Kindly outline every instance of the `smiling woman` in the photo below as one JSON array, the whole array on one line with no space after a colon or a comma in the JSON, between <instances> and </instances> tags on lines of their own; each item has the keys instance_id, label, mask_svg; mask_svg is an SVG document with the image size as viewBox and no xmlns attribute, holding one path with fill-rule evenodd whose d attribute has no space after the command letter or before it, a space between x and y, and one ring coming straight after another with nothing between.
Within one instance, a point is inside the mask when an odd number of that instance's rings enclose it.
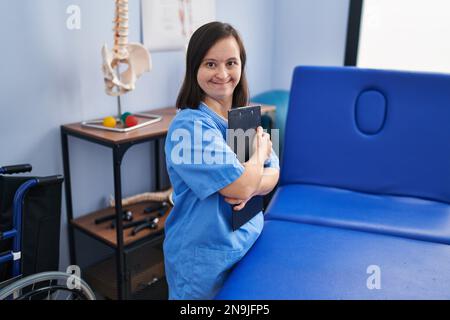
<instances>
[{"instance_id":1,"label":"smiling woman","mask_svg":"<svg viewBox=\"0 0 450 320\"><path fill-rule=\"evenodd\" d=\"M264 224L262 212L257 213L253 218L236 230L232 231L232 211L242 209L252 197L270 192L278 182L279 170L278 159L272 149L269 135L263 132L261 126L257 129L253 155L248 162L242 164L227 144L226 140L228 125L227 117L229 109L248 105L248 91L245 73L246 53L242 42L236 30L227 23L213 22L200 27L192 36L188 47L185 78L177 102L177 107L181 110L173 120L168 131L165 148L167 169L174 191L173 196L174 206L165 223L164 257L170 299L212 299L221 287L230 270L247 252L259 236ZM221 158L227 161L214 161Z\"/></svg>"}]
</instances>

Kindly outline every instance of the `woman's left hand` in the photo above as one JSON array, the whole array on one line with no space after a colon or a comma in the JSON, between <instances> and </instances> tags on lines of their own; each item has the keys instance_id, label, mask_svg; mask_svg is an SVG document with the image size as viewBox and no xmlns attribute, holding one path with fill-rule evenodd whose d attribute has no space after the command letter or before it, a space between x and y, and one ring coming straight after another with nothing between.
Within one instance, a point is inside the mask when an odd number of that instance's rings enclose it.
<instances>
[{"instance_id":1,"label":"woman's left hand","mask_svg":"<svg viewBox=\"0 0 450 320\"><path fill-rule=\"evenodd\" d=\"M251 197L245 200L235 198L231 198L225 197L225 201L230 204L233 205L233 210L238 211L244 208L246 204L251 198Z\"/></svg>"}]
</instances>

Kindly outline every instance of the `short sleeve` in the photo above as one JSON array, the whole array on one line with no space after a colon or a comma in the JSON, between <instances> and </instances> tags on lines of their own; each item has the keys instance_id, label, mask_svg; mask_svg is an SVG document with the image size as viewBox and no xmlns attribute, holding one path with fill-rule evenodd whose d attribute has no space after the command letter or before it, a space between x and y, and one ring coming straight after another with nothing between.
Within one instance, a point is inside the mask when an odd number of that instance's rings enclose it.
<instances>
[{"instance_id":1,"label":"short sleeve","mask_svg":"<svg viewBox=\"0 0 450 320\"><path fill-rule=\"evenodd\" d=\"M174 120L168 133L166 140L166 152L167 162L179 176L188 187L194 192L199 199L203 200L230 184L242 175L244 168L226 142L220 130L209 119L190 117L188 118Z\"/></svg>"},{"instance_id":2,"label":"short sleeve","mask_svg":"<svg viewBox=\"0 0 450 320\"><path fill-rule=\"evenodd\" d=\"M267 168L271 168L280 169L279 163L279 159L274 150L272 149L271 155L270 156L268 160L264 163L264 167Z\"/></svg>"}]
</instances>

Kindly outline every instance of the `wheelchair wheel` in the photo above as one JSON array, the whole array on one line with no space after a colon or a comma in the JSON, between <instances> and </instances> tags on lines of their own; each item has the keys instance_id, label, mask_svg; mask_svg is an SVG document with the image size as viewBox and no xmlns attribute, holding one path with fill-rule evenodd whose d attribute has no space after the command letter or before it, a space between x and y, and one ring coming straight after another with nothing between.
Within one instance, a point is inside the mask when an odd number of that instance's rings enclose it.
<instances>
[{"instance_id":1,"label":"wheelchair wheel","mask_svg":"<svg viewBox=\"0 0 450 320\"><path fill-rule=\"evenodd\" d=\"M31 275L14 282L0 290L0 300L95 300L95 295L85 281L74 275L62 272L44 272L32 275Z\"/></svg>"}]
</instances>

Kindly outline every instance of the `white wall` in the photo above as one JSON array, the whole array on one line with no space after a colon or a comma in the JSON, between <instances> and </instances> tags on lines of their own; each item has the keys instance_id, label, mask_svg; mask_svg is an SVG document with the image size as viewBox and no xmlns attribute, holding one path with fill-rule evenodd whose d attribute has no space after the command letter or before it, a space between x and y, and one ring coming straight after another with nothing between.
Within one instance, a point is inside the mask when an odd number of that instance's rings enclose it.
<instances>
[{"instance_id":1,"label":"white wall","mask_svg":"<svg viewBox=\"0 0 450 320\"><path fill-rule=\"evenodd\" d=\"M290 89L293 68L299 65L344 65L345 45L349 0L277 0L275 8L275 22L274 60L270 62L272 66L272 88L285 89Z\"/></svg>"}]
</instances>

